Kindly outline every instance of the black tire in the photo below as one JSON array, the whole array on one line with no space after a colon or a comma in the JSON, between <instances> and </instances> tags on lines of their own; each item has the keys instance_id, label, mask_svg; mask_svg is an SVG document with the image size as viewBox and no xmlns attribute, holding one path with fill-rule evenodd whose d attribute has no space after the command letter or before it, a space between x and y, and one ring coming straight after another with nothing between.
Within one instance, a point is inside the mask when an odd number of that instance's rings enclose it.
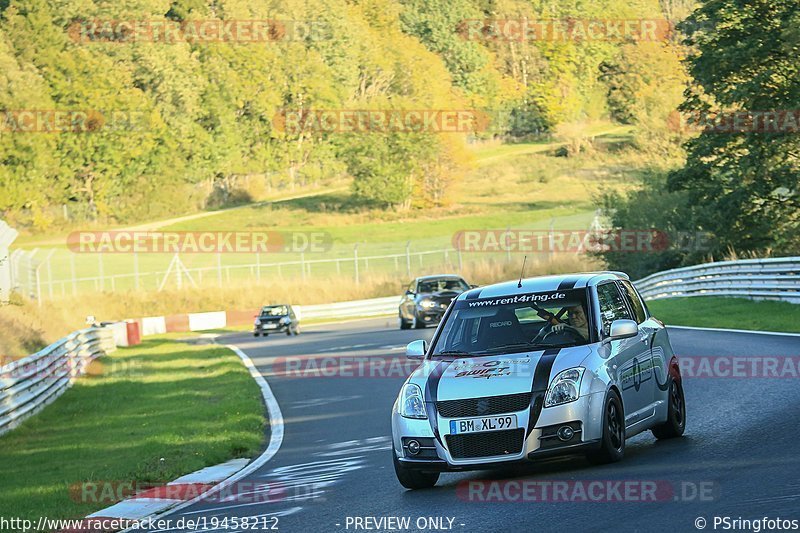
<instances>
[{"instance_id":1,"label":"black tire","mask_svg":"<svg viewBox=\"0 0 800 533\"><path fill-rule=\"evenodd\" d=\"M299 329L299 327L297 327L293 330L293 334L296 336L300 334Z\"/></svg>"},{"instance_id":2,"label":"black tire","mask_svg":"<svg viewBox=\"0 0 800 533\"><path fill-rule=\"evenodd\" d=\"M424 322L418 318L416 314L414 316L413 325L414 329L422 329L426 328L426 324Z\"/></svg>"},{"instance_id":3,"label":"black tire","mask_svg":"<svg viewBox=\"0 0 800 533\"><path fill-rule=\"evenodd\" d=\"M667 421L651 430L654 436L658 439L665 439L674 438L682 436L685 430L686 420L686 409L684 395L681 383L673 379L669 389L668 408L668 414Z\"/></svg>"},{"instance_id":4,"label":"black tire","mask_svg":"<svg viewBox=\"0 0 800 533\"><path fill-rule=\"evenodd\" d=\"M259 337L260 334L258 332L254 332L254 337Z\"/></svg>"},{"instance_id":5,"label":"black tire","mask_svg":"<svg viewBox=\"0 0 800 533\"><path fill-rule=\"evenodd\" d=\"M399 319L399 326L401 330L407 330L411 328L411 324L400 316Z\"/></svg>"},{"instance_id":6,"label":"black tire","mask_svg":"<svg viewBox=\"0 0 800 533\"><path fill-rule=\"evenodd\" d=\"M291 336L292 334L291 329L289 328L287 328L286 333L287 336Z\"/></svg>"},{"instance_id":7,"label":"black tire","mask_svg":"<svg viewBox=\"0 0 800 533\"><path fill-rule=\"evenodd\" d=\"M604 405L603 432L600 449L587 455L587 459L594 464L605 464L619 461L624 457L625 445L625 418L621 400L616 392L612 390L608 392Z\"/></svg>"},{"instance_id":8,"label":"black tire","mask_svg":"<svg viewBox=\"0 0 800 533\"><path fill-rule=\"evenodd\" d=\"M428 473L405 467L398 460L394 450L392 450L393 462L396 475L398 480L403 487L413 490L428 488L432 488L438 480L440 475L438 472Z\"/></svg>"}]
</instances>

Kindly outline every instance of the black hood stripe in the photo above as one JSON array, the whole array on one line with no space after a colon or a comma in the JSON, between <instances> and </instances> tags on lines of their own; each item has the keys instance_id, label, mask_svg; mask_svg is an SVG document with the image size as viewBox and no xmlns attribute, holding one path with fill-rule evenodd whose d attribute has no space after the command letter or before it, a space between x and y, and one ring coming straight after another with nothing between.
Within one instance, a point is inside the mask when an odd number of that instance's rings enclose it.
<instances>
[{"instance_id":1,"label":"black hood stripe","mask_svg":"<svg viewBox=\"0 0 800 533\"><path fill-rule=\"evenodd\" d=\"M438 428L438 415L436 407L436 403L438 400L438 388L441 378L454 360L452 359L440 361L428 377L425 388L424 395L425 404L429 422L435 437L439 443L443 445Z\"/></svg>"},{"instance_id":2,"label":"black hood stripe","mask_svg":"<svg viewBox=\"0 0 800 533\"><path fill-rule=\"evenodd\" d=\"M530 435L537 422L542 410L545 396L549 383L550 376L554 362L561 349L559 348L552 348L544 351L537 364L532 382L531 393L532 391L531 405L526 435L526 438Z\"/></svg>"}]
</instances>

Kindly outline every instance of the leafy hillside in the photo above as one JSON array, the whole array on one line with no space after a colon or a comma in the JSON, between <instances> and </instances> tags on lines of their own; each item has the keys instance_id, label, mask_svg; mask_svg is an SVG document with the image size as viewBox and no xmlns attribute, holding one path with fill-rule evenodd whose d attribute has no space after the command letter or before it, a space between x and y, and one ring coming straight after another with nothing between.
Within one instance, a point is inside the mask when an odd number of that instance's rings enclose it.
<instances>
[{"instance_id":1,"label":"leafy hillside","mask_svg":"<svg viewBox=\"0 0 800 533\"><path fill-rule=\"evenodd\" d=\"M0 0L0 110L5 110L0 125L0 214L14 225L40 230L68 221L131 222L246 201L267 189L304 187L353 178L353 194L376 205L398 208L447 203L449 191L472 161L465 147L466 137L521 137L551 133L560 124L610 116L634 123L648 106L645 88L664 82L647 73L668 59L675 78L672 94L681 95L677 45L672 42L590 41L468 39L458 30L463 21L493 17L655 19L671 16L679 0L582 1L380 0L131 0L115 2L96 0ZM390 110L479 110L491 118L486 130L443 134L430 132L342 133L280 127L276 117L287 110ZM175 42L80 38L80 29L95 20L186 23L193 21L279 21L286 32L264 42ZM19 131L20 110L84 112L89 114L88 131L53 133ZM317 32L295 32L298 23L313 24Z\"/></svg>"}]
</instances>

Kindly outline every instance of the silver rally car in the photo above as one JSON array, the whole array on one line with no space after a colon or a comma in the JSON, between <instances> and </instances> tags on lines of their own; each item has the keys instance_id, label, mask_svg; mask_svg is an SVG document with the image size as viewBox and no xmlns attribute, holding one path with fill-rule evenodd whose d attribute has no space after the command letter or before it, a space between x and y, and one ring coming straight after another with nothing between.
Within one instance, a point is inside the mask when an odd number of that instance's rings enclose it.
<instances>
[{"instance_id":1,"label":"silver rally car","mask_svg":"<svg viewBox=\"0 0 800 533\"><path fill-rule=\"evenodd\" d=\"M615 462L623 458L626 438L650 429L657 438L679 437L684 433L686 414L679 367L664 324L652 316L626 275L612 271L532 278L473 289L460 295L449 307L430 344L420 340L409 343L406 356L423 360L403 386L392 411L393 459L397 477L404 487L414 489L434 486L441 472L489 468L561 454L584 454L593 463Z\"/></svg>"}]
</instances>

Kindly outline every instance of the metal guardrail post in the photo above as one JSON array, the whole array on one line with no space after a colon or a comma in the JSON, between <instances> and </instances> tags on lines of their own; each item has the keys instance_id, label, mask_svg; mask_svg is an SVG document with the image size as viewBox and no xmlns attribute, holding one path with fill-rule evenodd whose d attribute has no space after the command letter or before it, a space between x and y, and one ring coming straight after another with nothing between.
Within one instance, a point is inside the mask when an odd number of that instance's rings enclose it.
<instances>
[{"instance_id":1,"label":"metal guardrail post","mask_svg":"<svg viewBox=\"0 0 800 533\"><path fill-rule=\"evenodd\" d=\"M409 240L406 244L406 259L407 273L407 277L411 278L412 274L411 273L411 266L410 251L411 243Z\"/></svg>"},{"instance_id":2,"label":"metal guardrail post","mask_svg":"<svg viewBox=\"0 0 800 533\"><path fill-rule=\"evenodd\" d=\"M355 281L356 285L360 285L359 267L358 252L358 244L354 244L354 267Z\"/></svg>"}]
</instances>

